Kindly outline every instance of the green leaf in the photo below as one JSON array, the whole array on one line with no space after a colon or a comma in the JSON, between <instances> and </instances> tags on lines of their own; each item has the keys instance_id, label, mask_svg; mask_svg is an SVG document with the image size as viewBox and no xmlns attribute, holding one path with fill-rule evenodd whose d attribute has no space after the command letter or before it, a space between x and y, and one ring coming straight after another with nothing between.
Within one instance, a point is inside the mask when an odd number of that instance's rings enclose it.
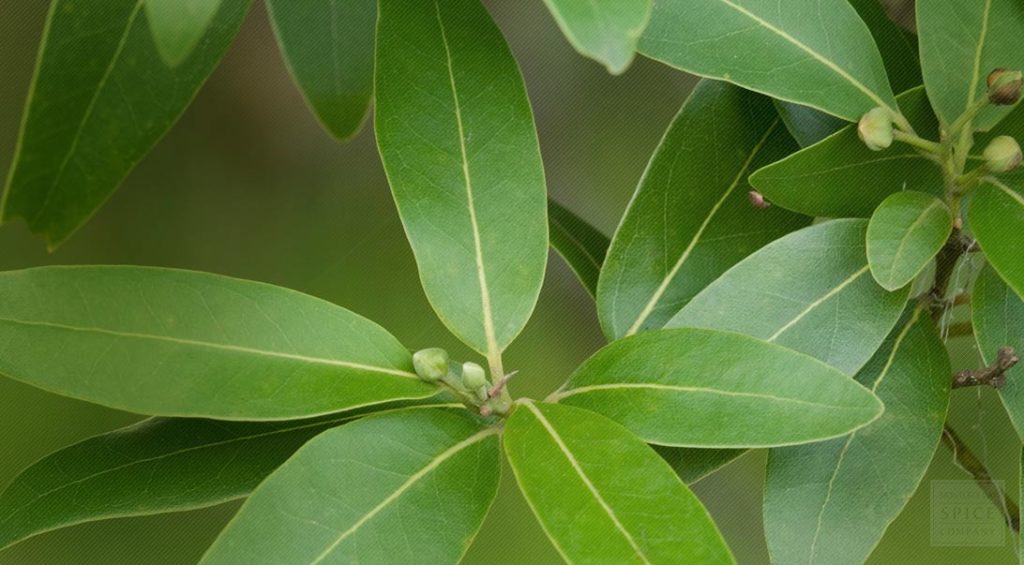
<instances>
[{"instance_id":1,"label":"green leaf","mask_svg":"<svg viewBox=\"0 0 1024 565\"><path fill-rule=\"evenodd\" d=\"M496 493L500 474L498 428L483 428L467 413L432 410L399 413L369 418L325 432L308 443L258 487L203 558L202 563L320 563L325 562L457 564L481 525Z\"/></svg>"},{"instance_id":2,"label":"green leaf","mask_svg":"<svg viewBox=\"0 0 1024 565\"><path fill-rule=\"evenodd\" d=\"M897 322L907 300L908 288L895 292L884 291L870 276L865 251L867 220L834 220L801 230L772 243L735 266L704 290L671 320L666 327L699 327L740 332L799 351L825 362L849 375L855 374L871 357Z\"/></svg>"},{"instance_id":3,"label":"green leaf","mask_svg":"<svg viewBox=\"0 0 1024 565\"><path fill-rule=\"evenodd\" d=\"M625 71L633 60L638 40L648 22L651 9L651 0L606 0L599 2L588 0L544 0L565 36L578 52L605 65L610 73L619 74Z\"/></svg>"},{"instance_id":4,"label":"green leaf","mask_svg":"<svg viewBox=\"0 0 1024 565\"><path fill-rule=\"evenodd\" d=\"M821 141L847 126L848 122L809 107L778 100L773 100L780 117L793 138L797 141L801 148L809 147Z\"/></svg>"},{"instance_id":5,"label":"green leaf","mask_svg":"<svg viewBox=\"0 0 1024 565\"><path fill-rule=\"evenodd\" d=\"M973 328L980 354L987 365L995 362L1000 348L1011 347L1018 353L1024 353L1024 300L1005 284L993 268L986 265L975 282L971 303ZM998 391L1011 421L1019 436L1024 439L1024 365L1017 365L1006 373L1005 384Z\"/></svg>"},{"instance_id":6,"label":"green leaf","mask_svg":"<svg viewBox=\"0 0 1024 565\"><path fill-rule=\"evenodd\" d=\"M152 34L157 50L165 63L172 67L178 66L191 54L207 31L221 4L221 0L143 0Z\"/></svg>"},{"instance_id":7,"label":"green leaf","mask_svg":"<svg viewBox=\"0 0 1024 565\"><path fill-rule=\"evenodd\" d=\"M797 148L772 109L770 99L722 82L702 80L674 120L651 161L612 241L598 287L598 312L605 334L613 339L661 327L698 292L740 260L762 246L791 231L807 225L811 220L776 208L760 209L750 204L746 176L760 164L770 163Z\"/></svg>"},{"instance_id":8,"label":"green leaf","mask_svg":"<svg viewBox=\"0 0 1024 565\"><path fill-rule=\"evenodd\" d=\"M1014 189L993 178L988 178L977 190L970 201L969 214L970 229L980 245L989 263L1018 295L1024 297L1024 263L1021 259L1020 250L1021 235L1024 231L1024 196L1020 189Z\"/></svg>"},{"instance_id":9,"label":"green leaf","mask_svg":"<svg viewBox=\"0 0 1024 565\"><path fill-rule=\"evenodd\" d=\"M692 447L758 447L804 443L843 435L874 420L882 411L882 404L870 392L839 371L804 354L743 335L704 329L685 328L647 332L611 343L585 362L551 399L592 410L618 422L648 443Z\"/></svg>"},{"instance_id":10,"label":"green leaf","mask_svg":"<svg viewBox=\"0 0 1024 565\"><path fill-rule=\"evenodd\" d=\"M307 441L321 432L356 419L380 407L374 407L307 420L268 423L230 422L196 419L151 418L128 427L94 437L54 452L22 471L0 496L0 549L39 533L80 523L115 517L134 516L202 508L245 496ZM457 407L462 405L434 403L393 408L399 410Z\"/></svg>"},{"instance_id":11,"label":"green leaf","mask_svg":"<svg viewBox=\"0 0 1024 565\"><path fill-rule=\"evenodd\" d=\"M521 402L507 422L505 434L505 450L521 489L548 536L567 563L734 563L729 550L706 510L669 467L653 450L620 426L596 414L573 407L528 402Z\"/></svg>"},{"instance_id":12,"label":"green leaf","mask_svg":"<svg viewBox=\"0 0 1024 565\"><path fill-rule=\"evenodd\" d=\"M248 11L249 0L226 0L191 56L174 68L168 68L159 56L143 13L143 0L111 0L107 1L53 0L47 25L0 211L2 222L21 216L33 232L44 234L52 250L89 219L134 167L177 120L222 57Z\"/></svg>"},{"instance_id":13,"label":"green leaf","mask_svg":"<svg viewBox=\"0 0 1024 565\"><path fill-rule=\"evenodd\" d=\"M996 68L1024 69L1024 8L1018 0L978 0L967 2L959 0L931 0L918 3L916 15L924 80L930 98L940 121L947 125L951 124L978 100L987 95L987 75ZM986 131L995 125L1010 112L1011 108L1003 106L988 106L972 121L975 128Z\"/></svg>"},{"instance_id":14,"label":"green leaf","mask_svg":"<svg viewBox=\"0 0 1024 565\"><path fill-rule=\"evenodd\" d=\"M325 129L338 140L347 140L357 134L364 122L373 92L374 46L377 5L376 0L267 0L267 7L276 38L291 74L307 102Z\"/></svg>"},{"instance_id":15,"label":"green leaf","mask_svg":"<svg viewBox=\"0 0 1024 565\"><path fill-rule=\"evenodd\" d=\"M953 225L952 214L944 202L933 195L911 191L897 192L885 199L872 216L868 226L866 243L868 259L872 275L881 286L889 290L897 290L910 283L939 252L952 231Z\"/></svg>"},{"instance_id":16,"label":"green leaf","mask_svg":"<svg viewBox=\"0 0 1024 565\"><path fill-rule=\"evenodd\" d=\"M608 237L566 208L549 198L548 205L549 229L551 246L567 263L590 294L596 298L600 271L609 245Z\"/></svg>"},{"instance_id":17,"label":"green leaf","mask_svg":"<svg viewBox=\"0 0 1024 565\"><path fill-rule=\"evenodd\" d=\"M666 446L652 445L655 450L673 469L684 483L689 484L696 483L747 452L743 449L715 449L685 448Z\"/></svg>"},{"instance_id":18,"label":"green leaf","mask_svg":"<svg viewBox=\"0 0 1024 565\"><path fill-rule=\"evenodd\" d=\"M499 30L477 0L439 0L411 3L399 0L381 0L378 30L375 125L380 152L404 226L414 251L426 295L445 325L468 345L494 359L519 333L534 310L546 267L548 241L544 174L530 107L519 70Z\"/></svg>"},{"instance_id":19,"label":"green leaf","mask_svg":"<svg viewBox=\"0 0 1024 565\"><path fill-rule=\"evenodd\" d=\"M413 372L410 352L380 326L349 311L307 295L277 287L208 274L166 269L131 267L48 267L0 274L0 373L55 393L141 414L259 420L307 417L396 400L431 397L438 389L421 381Z\"/></svg>"},{"instance_id":20,"label":"green leaf","mask_svg":"<svg viewBox=\"0 0 1024 565\"><path fill-rule=\"evenodd\" d=\"M949 398L951 371L948 355L925 310L918 308L900 325L856 379L873 389L886 405L885 413L878 420L846 437L809 445L772 449L769 453L765 487L764 520L769 549L773 563L863 563L918 487L930 463L941 436Z\"/></svg>"},{"instance_id":21,"label":"green leaf","mask_svg":"<svg viewBox=\"0 0 1024 565\"><path fill-rule=\"evenodd\" d=\"M846 0L820 0L816 2L778 2L774 0L686 0L655 3L651 21L640 42L640 52L674 67L702 76L721 79L776 98L808 106L854 122L871 108L880 106L898 111L882 59L868 28Z\"/></svg>"},{"instance_id":22,"label":"green leaf","mask_svg":"<svg viewBox=\"0 0 1024 565\"><path fill-rule=\"evenodd\" d=\"M907 144L896 144L882 152L870 151L858 137L854 124L818 143L753 173L749 182L775 205L812 216L835 217L869 217L880 203L891 194L905 190L941 195L944 185L939 167ZM900 95L899 100L906 116L919 134L928 136L938 131L923 88L918 88Z\"/></svg>"}]
</instances>

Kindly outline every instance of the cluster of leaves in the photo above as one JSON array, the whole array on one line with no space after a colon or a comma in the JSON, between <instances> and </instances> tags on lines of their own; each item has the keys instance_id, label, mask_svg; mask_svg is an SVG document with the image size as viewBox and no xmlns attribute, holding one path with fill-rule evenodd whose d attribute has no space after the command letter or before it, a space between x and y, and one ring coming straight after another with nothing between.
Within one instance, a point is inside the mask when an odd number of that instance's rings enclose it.
<instances>
[{"instance_id":1,"label":"cluster of leaves","mask_svg":"<svg viewBox=\"0 0 1024 565\"><path fill-rule=\"evenodd\" d=\"M917 37L891 23L875 0L686 0L546 1L574 47L620 73L638 52L703 78L665 134L611 242L566 209L549 202L532 114L521 76L502 35L478 0L266 1L281 45L298 84L326 128L340 139L357 132L373 94L377 143L427 297L446 327L485 359L490 376L476 365L451 366L442 351L413 355L383 328L343 308L285 289L203 273L139 267L52 267L0 273L0 373L46 390L155 418L57 451L29 467L0 495L0 548L53 528L109 517L173 511L249 497L203 562L456 562L485 518L497 488L502 448L526 498L554 545L569 562L732 562L732 556L711 518L687 486L751 448L769 448L763 519L775 562L862 562L920 483L943 432L951 385L951 366L940 333L946 312L970 292L974 335L988 362L1008 347L1024 350L1024 264L1016 249L1024 222L1024 175L1012 173L1014 138L1024 136L1024 110L1015 110L1024 60L1024 6L1015 0L933 1L918 5ZM56 246L88 218L181 113L230 43L249 7L249 0L54 0L3 204L2 218L19 216ZM595 298L601 325L610 341L544 401L510 398L501 355L531 317L542 282L549 244L562 254ZM1000 391L1016 428L1024 435L1024 381L1000 365ZM989 264L973 284L949 286L958 262L982 253Z\"/></svg>"}]
</instances>

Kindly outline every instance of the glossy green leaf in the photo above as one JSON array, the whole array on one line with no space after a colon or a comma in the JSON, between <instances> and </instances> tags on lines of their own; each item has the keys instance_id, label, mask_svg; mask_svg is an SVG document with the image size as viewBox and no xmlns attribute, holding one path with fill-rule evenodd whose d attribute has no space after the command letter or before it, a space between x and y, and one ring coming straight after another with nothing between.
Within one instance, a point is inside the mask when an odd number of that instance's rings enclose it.
<instances>
[{"instance_id":1,"label":"glossy green leaf","mask_svg":"<svg viewBox=\"0 0 1024 565\"><path fill-rule=\"evenodd\" d=\"M457 564L477 532L497 491L500 470L498 428L483 428L467 413L432 410L395 413L366 419L328 431L310 441L257 488L204 557L202 564L268 563L396 563Z\"/></svg>"},{"instance_id":2,"label":"glossy green leaf","mask_svg":"<svg viewBox=\"0 0 1024 565\"><path fill-rule=\"evenodd\" d=\"M504 446L519 485L548 536L567 563L732 563L733 559L719 532L702 504L652 449L620 426L594 413L566 406L523 402L514 411L506 426Z\"/></svg>"},{"instance_id":3,"label":"glossy green leaf","mask_svg":"<svg viewBox=\"0 0 1024 565\"><path fill-rule=\"evenodd\" d=\"M811 146L825 139L848 125L846 121L806 106L778 100L773 100L779 115L790 134L802 148Z\"/></svg>"},{"instance_id":4,"label":"glossy green leaf","mask_svg":"<svg viewBox=\"0 0 1024 565\"><path fill-rule=\"evenodd\" d=\"M221 4L221 0L143 0L151 31L158 51L164 62L173 67L179 65L191 54L207 31Z\"/></svg>"},{"instance_id":5,"label":"glossy green leaf","mask_svg":"<svg viewBox=\"0 0 1024 565\"><path fill-rule=\"evenodd\" d=\"M652 445L655 450L673 469L685 484L694 484L747 452L743 449L718 449L684 448L668 446Z\"/></svg>"},{"instance_id":6,"label":"glossy green leaf","mask_svg":"<svg viewBox=\"0 0 1024 565\"><path fill-rule=\"evenodd\" d=\"M1000 348L1011 347L1018 353L1024 353L1024 301L999 276L991 266L986 266L979 275L974 286L971 303L973 328L978 347L984 361L989 364L995 362ZM1019 436L1024 438L1024 365L1019 364L1007 371L1005 383L998 391L1011 421Z\"/></svg>"},{"instance_id":7,"label":"glossy green leaf","mask_svg":"<svg viewBox=\"0 0 1024 565\"><path fill-rule=\"evenodd\" d=\"M0 496L0 549L39 533L75 524L115 517L134 516L201 508L246 496L309 439L326 430L356 419L379 408L373 407L314 419L267 423L229 422L198 419L151 418L128 427L87 439L46 456L21 472ZM444 404L436 401L415 406L390 408L402 410L461 407L461 404Z\"/></svg>"},{"instance_id":8,"label":"glossy green leaf","mask_svg":"<svg viewBox=\"0 0 1024 565\"><path fill-rule=\"evenodd\" d=\"M924 81L936 113L945 124L951 124L978 100L986 96L987 88L986 79L989 73L996 68L1024 69L1024 6L1017 0L930 0L917 5L917 24ZM973 123L976 128L984 131L990 129L1009 113L1010 107L989 106L980 113Z\"/></svg>"},{"instance_id":9,"label":"glossy green leaf","mask_svg":"<svg viewBox=\"0 0 1024 565\"><path fill-rule=\"evenodd\" d=\"M1007 283L1020 296L1024 297L1024 261L1021 256L1021 236L1024 232L1024 189L1011 187L995 179L990 179L979 187L970 202L969 215L970 228L985 254L987 260Z\"/></svg>"},{"instance_id":10,"label":"glossy green leaf","mask_svg":"<svg viewBox=\"0 0 1024 565\"><path fill-rule=\"evenodd\" d=\"M590 294L596 298L600 272L609 244L609 238L569 210L552 200L548 200L549 231L551 247L564 259Z\"/></svg>"},{"instance_id":11,"label":"glossy green leaf","mask_svg":"<svg viewBox=\"0 0 1024 565\"><path fill-rule=\"evenodd\" d=\"M277 40L292 76L307 102L325 129L338 140L346 140L358 133L365 119L373 92L374 44L378 2L370 0L267 0L267 7Z\"/></svg>"},{"instance_id":12,"label":"glossy green leaf","mask_svg":"<svg viewBox=\"0 0 1024 565\"><path fill-rule=\"evenodd\" d=\"M33 232L45 235L51 249L60 244L96 211L134 167L177 120L231 43L248 9L249 0L226 0L192 54L177 67L169 68L158 54L143 11L143 0L53 0L48 21L0 211L0 222L21 216Z\"/></svg>"},{"instance_id":13,"label":"glossy green leaf","mask_svg":"<svg viewBox=\"0 0 1024 565\"><path fill-rule=\"evenodd\" d=\"M613 419L649 443L691 447L758 447L804 443L843 435L876 419L883 406L869 391L839 371L806 355L740 334L702 329L685 328L647 332L611 343L585 362L551 399L592 410Z\"/></svg>"},{"instance_id":14,"label":"glossy green leaf","mask_svg":"<svg viewBox=\"0 0 1024 565\"><path fill-rule=\"evenodd\" d=\"M911 191L897 192L885 199L872 216L868 226L866 243L867 255L872 275L881 286L889 290L896 290L910 283L940 251L952 231L953 219L948 206L940 199L932 195Z\"/></svg>"},{"instance_id":15,"label":"glossy green leaf","mask_svg":"<svg viewBox=\"0 0 1024 565\"><path fill-rule=\"evenodd\" d=\"M0 374L59 394L142 414L259 420L307 417L401 399L424 398L437 393L437 388L421 381L413 372L411 355L395 338L374 323L340 307L292 290L209 274L167 269L132 267L50 267L0 273Z\"/></svg>"},{"instance_id":16,"label":"glossy green leaf","mask_svg":"<svg viewBox=\"0 0 1024 565\"><path fill-rule=\"evenodd\" d=\"M697 87L673 122L652 159L608 250L598 287L598 314L606 336L614 339L663 326L691 298L730 267L766 243L809 223L809 219L776 208L760 209L750 204L746 176L757 167L781 157L797 148L773 110L769 99L726 83L706 80Z\"/></svg>"},{"instance_id":17,"label":"glossy green leaf","mask_svg":"<svg viewBox=\"0 0 1024 565\"><path fill-rule=\"evenodd\" d=\"M869 29L846 0L819 0L815 2L780 2L773 0L683 0L672 2L656 2L649 25L641 39L639 52L679 69L703 76L722 79L776 98L809 106L854 122L873 107L881 106L896 110L896 104L881 57Z\"/></svg>"},{"instance_id":18,"label":"glossy green leaf","mask_svg":"<svg viewBox=\"0 0 1024 565\"><path fill-rule=\"evenodd\" d=\"M467 344L492 359L519 334L534 309L546 266L548 242L544 175L530 107L519 70L500 32L478 0L437 0L411 3L398 0L381 0L378 28L375 125L380 152L405 229L414 250L426 295L446 326Z\"/></svg>"},{"instance_id":19,"label":"glossy green leaf","mask_svg":"<svg viewBox=\"0 0 1024 565\"><path fill-rule=\"evenodd\" d=\"M625 71L633 60L638 40L648 22L651 9L651 0L604 0L600 2L589 0L544 0L565 36L578 52L605 65L610 73L619 74Z\"/></svg>"},{"instance_id":20,"label":"glossy green leaf","mask_svg":"<svg viewBox=\"0 0 1024 565\"><path fill-rule=\"evenodd\" d=\"M670 321L667 327L699 327L740 332L799 351L823 361L849 375L855 374L873 355L898 320L907 300L908 288L895 292L884 291L870 276L865 252L866 220L834 220L801 230L772 243L735 266L704 290Z\"/></svg>"},{"instance_id":21,"label":"glossy green leaf","mask_svg":"<svg viewBox=\"0 0 1024 565\"><path fill-rule=\"evenodd\" d=\"M773 449L769 452L764 501L765 533L773 563L864 563L892 521L897 517L919 485L931 461L943 429L949 397L951 370L947 351L935 333L931 319L923 309L916 309L894 332L856 379L873 390L886 405L885 413L874 423L844 438L808 445Z\"/></svg>"},{"instance_id":22,"label":"glossy green leaf","mask_svg":"<svg viewBox=\"0 0 1024 565\"><path fill-rule=\"evenodd\" d=\"M855 125L851 125L818 143L753 173L749 182L775 205L812 216L835 217L869 217L880 203L889 195L904 190L912 190L941 196L944 185L940 168L907 144L896 144L880 152L870 151L858 137ZM928 137L937 136L937 125L922 87L900 94L899 100L906 116L919 134Z\"/></svg>"}]
</instances>

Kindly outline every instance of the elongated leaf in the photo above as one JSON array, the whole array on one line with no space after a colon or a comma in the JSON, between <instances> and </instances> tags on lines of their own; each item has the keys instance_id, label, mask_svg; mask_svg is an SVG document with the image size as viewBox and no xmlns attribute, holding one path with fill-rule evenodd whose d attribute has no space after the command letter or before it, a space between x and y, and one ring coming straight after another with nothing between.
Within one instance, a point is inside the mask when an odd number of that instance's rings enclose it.
<instances>
[{"instance_id":1,"label":"elongated leaf","mask_svg":"<svg viewBox=\"0 0 1024 565\"><path fill-rule=\"evenodd\" d=\"M378 28L375 124L380 151L402 219L416 256L425 294L446 326L469 346L493 358L517 336L533 311L545 271L548 243L544 176L531 111L516 63L496 26L477 0L438 0L411 3L398 0L382 0Z\"/></svg>"},{"instance_id":2,"label":"elongated leaf","mask_svg":"<svg viewBox=\"0 0 1024 565\"><path fill-rule=\"evenodd\" d=\"M567 563L732 563L733 559L720 534L701 503L653 450L620 426L592 412L564 406L524 402L519 405L507 423L505 435L505 450L523 493L547 534Z\"/></svg>"},{"instance_id":3,"label":"elongated leaf","mask_svg":"<svg viewBox=\"0 0 1024 565\"><path fill-rule=\"evenodd\" d=\"M426 398L438 391L413 374L411 355L395 338L374 323L340 307L300 293L268 285L195 272L135 267L52 267L0 273L0 374L60 394L142 414L258 420L300 418L402 399Z\"/></svg>"},{"instance_id":4,"label":"elongated leaf","mask_svg":"<svg viewBox=\"0 0 1024 565\"><path fill-rule=\"evenodd\" d=\"M761 0L684 0L673 2L655 2L650 24L641 39L639 52L679 69L703 76L722 79L776 98L809 106L854 122L873 107L881 106L896 110L896 105L881 57L869 30L847 0L820 0L816 2Z\"/></svg>"},{"instance_id":5,"label":"elongated leaf","mask_svg":"<svg viewBox=\"0 0 1024 565\"><path fill-rule=\"evenodd\" d=\"M143 11L143 0L112 0L101 2L54 0L25 110L17 147L0 210L0 222L21 216L33 232L45 235L51 249L60 244L95 212L133 168L175 122L222 57L248 10L249 0L226 0L192 54L174 69L166 66L157 52Z\"/></svg>"},{"instance_id":6,"label":"elongated leaf","mask_svg":"<svg viewBox=\"0 0 1024 565\"><path fill-rule=\"evenodd\" d=\"M886 292L870 277L865 251L866 220L834 220L793 233L765 247L731 269L696 296L666 327L699 327L740 332L802 352L827 363L852 376L870 359L898 320L906 302L908 291Z\"/></svg>"},{"instance_id":7,"label":"elongated leaf","mask_svg":"<svg viewBox=\"0 0 1024 565\"><path fill-rule=\"evenodd\" d=\"M979 350L985 362L990 364L995 362L1000 348L1011 347L1019 354L1024 354L1024 301L999 276L990 265L984 268L976 280L971 301L973 327ZM1019 436L1024 438L1024 365L1017 365L1006 373L1005 384L998 391L1008 414Z\"/></svg>"},{"instance_id":8,"label":"elongated leaf","mask_svg":"<svg viewBox=\"0 0 1024 565\"><path fill-rule=\"evenodd\" d=\"M339 140L346 140L358 133L365 119L373 91L373 71L375 28L377 16L376 0L267 0L267 7L277 40L291 73L306 101L325 129Z\"/></svg>"},{"instance_id":9,"label":"elongated leaf","mask_svg":"<svg viewBox=\"0 0 1024 565\"><path fill-rule=\"evenodd\" d=\"M1024 68L1024 6L1017 0L979 0L968 2L957 0L931 0L917 3L917 23L924 80L931 100L938 116L947 125L953 122L979 99L987 95L986 77L991 71L1000 67L1014 69ZM980 113L973 123L977 129L988 130L1008 114L1010 108L990 105Z\"/></svg>"},{"instance_id":10,"label":"elongated leaf","mask_svg":"<svg viewBox=\"0 0 1024 565\"><path fill-rule=\"evenodd\" d=\"M257 485L307 441L323 431L356 419L378 408L374 407L312 419L270 423L228 422L197 419L152 418L128 427L88 439L50 454L21 472L0 496L0 548L45 531L80 523L114 517L133 516L201 508L248 495ZM462 406L433 402L388 409L407 410Z\"/></svg>"},{"instance_id":11,"label":"elongated leaf","mask_svg":"<svg viewBox=\"0 0 1024 565\"><path fill-rule=\"evenodd\" d=\"M883 7L883 0L848 0L871 32L884 62L891 85L895 92L902 92L921 85L923 81L920 63L918 43L915 35L903 29L890 18Z\"/></svg>"},{"instance_id":12,"label":"elongated leaf","mask_svg":"<svg viewBox=\"0 0 1024 565\"><path fill-rule=\"evenodd\" d=\"M917 308L893 333L856 380L872 388L887 406L882 418L848 436L821 443L770 450L766 478L764 511L765 531L773 563L863 563L919 485L931 461L943 429L949 397L951 371L948 355L925 311Z\"/></svg>"},{"instance_id":13,"label":"elongated leaf","mask_svg":"<svg viewBox=\"0 0 1024 565\"><path fill-rule=\"evenodd\" d=\"M806 106L778 100L773 100L779 115L790 134L802 148L811 146L825 139L848 125L846 121Z\"/></svg>"},{"instance_id":14,"label":"elongated leaf","mask_svg":"<svg viewBox=\"0 0 1024 565\"><path fill-rule=\"evenodd\" d=\"M458 562L482 523L497 490L500 468L497 428L483 428L467 413L434 410L397 413L365 419L324 433L314 438L259 486L204 557L201 563L403 563L448 564Z\"/></svg>"},{"instance_id":15,"label":"elongated leaf","mask_svg":"<svg viewBox=\"0 0 1024 565\"><path fill-rule=\"evenodd\" d=\"M753 173L749 182L775 205L812 216L837 217L869 217L880 203L891 194L905 190L941 195L944 186L939 167L908 145L898 143L881 152L870 151L857 136L856 126L852 125L818 143ZM920 135L930 137L937 134L937 127L923 89L919 88L900 95L899 100L906 116Z\"/></svg>"},{"instance_id":16,"label":"elongated leaf","mask_svg":"<svg viewBox=\"0 0 1024 565\"><path fill-rule=\"evenodd\" d=\"M694 447L757 447L803 443L843 435L876 419L882 410L882 404L866 389L835 369L806 355L740 334L701 329L686 328L648 332L611 343L585 362L552 399L594 411L613 419L649 443Z\"/></svg>"},{"instance_id":17,"label":"elongated leaf","mask_svg":"<svg viewBox=\"0 0 1024 565\"><path fill-rule=\"evenodd\" d=\"M869 223L866 243L868 259L872 275L881 286L889 290L896 290L910 283L938 253L951 233L953 226L952 214L944 202L933 195L911 191L897 192L885 199L872 216Z\"/></svg>"},{"instance_id":18,"label":"elongated leaf","mask_svg":"<svg viewBox=\"0 0 1024 565\"><path fill-rule=\"evenodd\" d=\"M625 71L633 60L638 40L648 22L651 9L651 0L606 0L600 3L588 0L544 0L565 36L578 52L605 65L610 73L619 74Z\"/></svg>"},{"instance_id":19,"label":"elongated leaf","mask_svg":"<svg viewBox=\"0 0 1024 565\"><path fill-rule=\"evenodd\" d=\"M549 231L551 247L564 259L591 296L596 297L600 271L609 245L608 237L569 210L552 200L548 200Z\"/></svg>"},{"instance_id":20,"label":"elongated leaf","mask_svg":"<svg viewBox=\"0 0 1024 565\"><path fill-rule=\"evenodd\" d=\"M165 62L172 67L179 65L190 55L207 31L221 4L221 0L144 0L146 12L157 50Z\"/></svg>"},{"instance_id":21,"label":"elongated leaf","mask_svg":"<svg viewBox=\"0 0 1024 565\"><path fill-rule=\"evenodd\" d=\"M666 446L652 445L655 450L673 469L685 484L694 484L744 454L747 450L739 449L715 449L685 448Z\"/></svg>"},{"instance_id":22,"label":"elongated leaf","mask_svg":"<svg viewBox=\"0 0 1024 565\"><path fill-rule=\"evenodd\" d=\"M1018 295L1024 297L1024 262L1021 257L1021 235L1024 231L1024 195L1020 188L1013 188L995 179L988 179L976 192L970 202L969 217L971 231L981 246L989 263Z\"/></svg>"},{"instance_id":23,"label":"elongated leaf","mask_svg":"<svg viewBox=\"0 0 1024 565\"><path fill-rule=\"evenodd\" d=\"M683 106L659 146L612 241L598 287L598 312L605 335L614 339L662 326L691 298L730 267L766 243L809 223L809 219L776 208L762 209L750 205L746 177L757 166L777 159L797 148L766 98L722 82L703 81Z\"/></svg>"}]
</instances>

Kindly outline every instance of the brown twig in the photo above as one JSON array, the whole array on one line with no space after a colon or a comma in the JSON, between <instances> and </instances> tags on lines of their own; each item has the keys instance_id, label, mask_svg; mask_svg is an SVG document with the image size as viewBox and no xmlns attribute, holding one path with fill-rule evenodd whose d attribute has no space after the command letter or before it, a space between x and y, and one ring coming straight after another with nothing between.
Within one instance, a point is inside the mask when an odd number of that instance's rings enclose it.
<instances>
[{"instance_id":1,"label":"brown twig","mask_svg":"<svg viewBox=\"0 0 1024 565\"><path fill-rule=\"evenodd\" d=\"M950 301L947 297L949 283L960 257L976 248L976 242L957 229L950 237L939 253L936 258L936 272L933 286L927 295L931 303L932 319L939 322L944 312L950 305ZM956 303L957 297L952 297L953 303Z\"/></svg>"},{"instance_id":2,"label":"brown twig","mask_svg":"<svg viewBox=\"0 0 1024 565\"><path fill-rule=\"evenodd\" d=\"M1019 506L995 483L985 466L948 424L943 430L942 441L951 451L956 462L962 469L972 476L974 480L994 505L1002 511L1004 520L1008 527L1015 532L1020 532Z\"/></svg>"},{"instance_id":3,"label":"brown twig","mask_svg":"<svg viewBox=\"0 0 1024 565\"><path fill-rule=\"evenodd\" d=\"M990 366L974 370L965 370L956 374L953 379L952 388L959 388L984 385L988 385L998 389L1005 385L1006 372L1019 362L1020 358L1012 347L1002 347L998 352L996 361Z\"/></svg>"}]
</instances>

